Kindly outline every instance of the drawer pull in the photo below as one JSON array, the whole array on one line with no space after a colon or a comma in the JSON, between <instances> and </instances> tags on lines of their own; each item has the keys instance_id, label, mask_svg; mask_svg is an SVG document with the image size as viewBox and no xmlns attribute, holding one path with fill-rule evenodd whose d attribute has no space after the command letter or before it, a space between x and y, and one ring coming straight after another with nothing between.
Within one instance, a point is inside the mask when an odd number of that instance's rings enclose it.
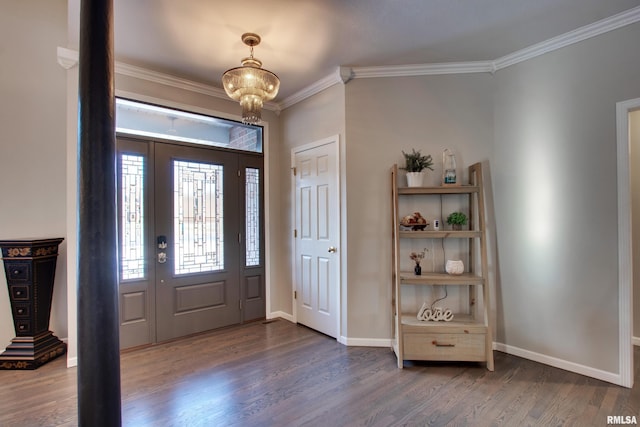
<instances>
[{"instance_id":1,"label":"drawer pull","mask_svg":"<svg viewBox=\"0 0 640 427\"><path fill-rule=\"evenodd\" d=\"M455 344L445 344L439 343L435 340L431 342L433 343L432 344L437 347L455 347Z\"/></svg>"},{"instance_id":2,"label":"drawer pull","mask_svg":"<svg viewBox=\"0 0 640 427\"><path fill-rule=\"evenodd\" d=\"M14 270L14 275L19 275L20 273L20 271L18 270Z\"/></svg>"}]
</instances>

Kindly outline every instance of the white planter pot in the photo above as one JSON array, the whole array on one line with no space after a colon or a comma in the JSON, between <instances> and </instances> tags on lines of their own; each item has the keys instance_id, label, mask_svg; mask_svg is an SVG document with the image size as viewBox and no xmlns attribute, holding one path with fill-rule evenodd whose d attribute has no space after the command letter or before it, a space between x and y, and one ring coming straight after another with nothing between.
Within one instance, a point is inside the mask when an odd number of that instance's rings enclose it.
<instances>
[{"instance_id":1,"label":"white planter pot","mask_svg":"<svg viewBox=\"0 0 640 427\"><path fill-rule=\"evenodd\" d=\"M421 172L407 172L406 177L407 175L407 186L410 187L421 187L423 184L423 173Z\"/></svg>"},{"instance_id":2,"label":"white planter pot","mask_svg":"<svg viewBox=\"0 0 640 427\"><path fill-rule=\"evenodd\" d=\"M453 275L461 275L464 271L464 266L463 261L459 260L447 260L446 263L445 270L448 274Z\"/></svg>"}]
</instances>

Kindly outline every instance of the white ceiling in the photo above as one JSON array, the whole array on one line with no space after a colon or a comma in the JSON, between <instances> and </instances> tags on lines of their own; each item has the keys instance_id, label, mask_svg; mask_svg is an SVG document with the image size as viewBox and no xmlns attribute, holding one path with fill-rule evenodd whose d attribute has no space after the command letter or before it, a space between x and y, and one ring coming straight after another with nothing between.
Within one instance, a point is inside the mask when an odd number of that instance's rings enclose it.
<instances>
[{"instance_id":1,"label":"white ceiling","mask_svg":"<svg viewBox=\"0 0 640 427\"><path fill-rule=\"evenodd\" d=\"M286 98L334 72L338 66L375 66L494 60L508 54L640 5L640 0L233 0L114 0L116 59L121 62L139 66L221 88L221 75L227 69L240 65L240 59L249 55L249 50L240 40L241 33L256 32L262 37L262 43L255 48L255 56L263 61L263 67L277 74L281 80L281 89L276 101Z\"/></svg>"}]
</instances>

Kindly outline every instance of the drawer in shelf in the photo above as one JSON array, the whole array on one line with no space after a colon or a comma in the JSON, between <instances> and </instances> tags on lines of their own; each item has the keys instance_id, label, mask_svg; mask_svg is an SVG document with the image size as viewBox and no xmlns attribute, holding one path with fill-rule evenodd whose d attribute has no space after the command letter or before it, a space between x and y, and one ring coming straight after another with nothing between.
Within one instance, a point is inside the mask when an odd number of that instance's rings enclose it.
<instances>
[{"instance_id":1,"label":"drawer in shelf","mask_svg":"<svg viewBox=\"0 0 640 427\"><path fill-rule=\"evenodd\" d=\"M486 360L485 343L486 338L484 334L460 334L416 333L405 333L403 338L404 354L404 359L411 360L430 360L453 361L482 361Z\"/></svg>"},{"instance_id":2,"label":"drawer in shelf","mask_svg":"<svg viewBox=\"0 0 640 427\"><path fill-rule=\"evenodd\" d=\"M28 301L30 297L29 296L29 285L9 285L11 299L14 301Z\"/></svg>"},{"instance_id":3,"label":"drawer in shelf","mask_svg":"<svg viewBox=\"0 0 640 427\"><path fill-rule=\"evenodd\" d=\"M411 272L400 272L400 280L402 284L427 285L481 285L485 282L482 277L471 273L466 273L459 275L451 275L444 273L436 273L428 272L418 276Z\"/></svg>"},{"instance_id":4,"label":"drawer in shelf","mask_svg":"<svg viewBox=\"0 0 640 427\"><path fill-rule=\"evenodd\" d=\"M17 304L13 304L13 314L15 318L29 318L31 313L30 304L26 303L15 303Z\"/></svg>"},{"instance_id":5,"label":"drawer in shelf","mask_svg":"<svg viewBox=\"0 0 640 427\"><path fill-rule=\"evenodd\" d=\"M12 282L23 282L31 280L30 265L26 263L6 263L6 275L8 280Z\"/></svg>"},{"instance_id":6,"label":"drawer in shelf","mask_svg":"<svg viewBox=\"0 0 640 427\"><path fill-rule=\"evenodd\" d=\"M15 324L16 330L17 335L23 335L27 334L27 335L31 334L32 330L31 320L17 320Z\"/></svg>"},{"instance_id":7,"label":"drawer in shelf","mask_svg":"<svg viewBox=\"0 0 640 427\"><path fill-rule=\"evenodd\" d=\"M403 231L399 231L399 238L429 239L454 238L481 238L483 232L474 230L450 231L412 231L407 230Z\"/></svg>"}]
</instances>

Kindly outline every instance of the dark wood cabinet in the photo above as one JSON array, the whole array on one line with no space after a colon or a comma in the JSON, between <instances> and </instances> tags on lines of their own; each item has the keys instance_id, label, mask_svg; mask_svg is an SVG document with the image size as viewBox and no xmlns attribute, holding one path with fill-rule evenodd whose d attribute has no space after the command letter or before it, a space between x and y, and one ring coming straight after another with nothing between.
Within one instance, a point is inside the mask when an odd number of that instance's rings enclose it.
<instances>
[{"instance_id":1,"label":"dark wood cabinet","mask_svg":"<svg viewBox=\"0 0 640 427\"><path fill-rule=\"evenodd\" d=\"M63 238L24 240L5 240L0 243L16 337L11 342L0 356L0 369L35 369L52 359L66 353L66 344L59 340L49 329L49 323L58 250Z\"/></svg>"}]
</instances>

